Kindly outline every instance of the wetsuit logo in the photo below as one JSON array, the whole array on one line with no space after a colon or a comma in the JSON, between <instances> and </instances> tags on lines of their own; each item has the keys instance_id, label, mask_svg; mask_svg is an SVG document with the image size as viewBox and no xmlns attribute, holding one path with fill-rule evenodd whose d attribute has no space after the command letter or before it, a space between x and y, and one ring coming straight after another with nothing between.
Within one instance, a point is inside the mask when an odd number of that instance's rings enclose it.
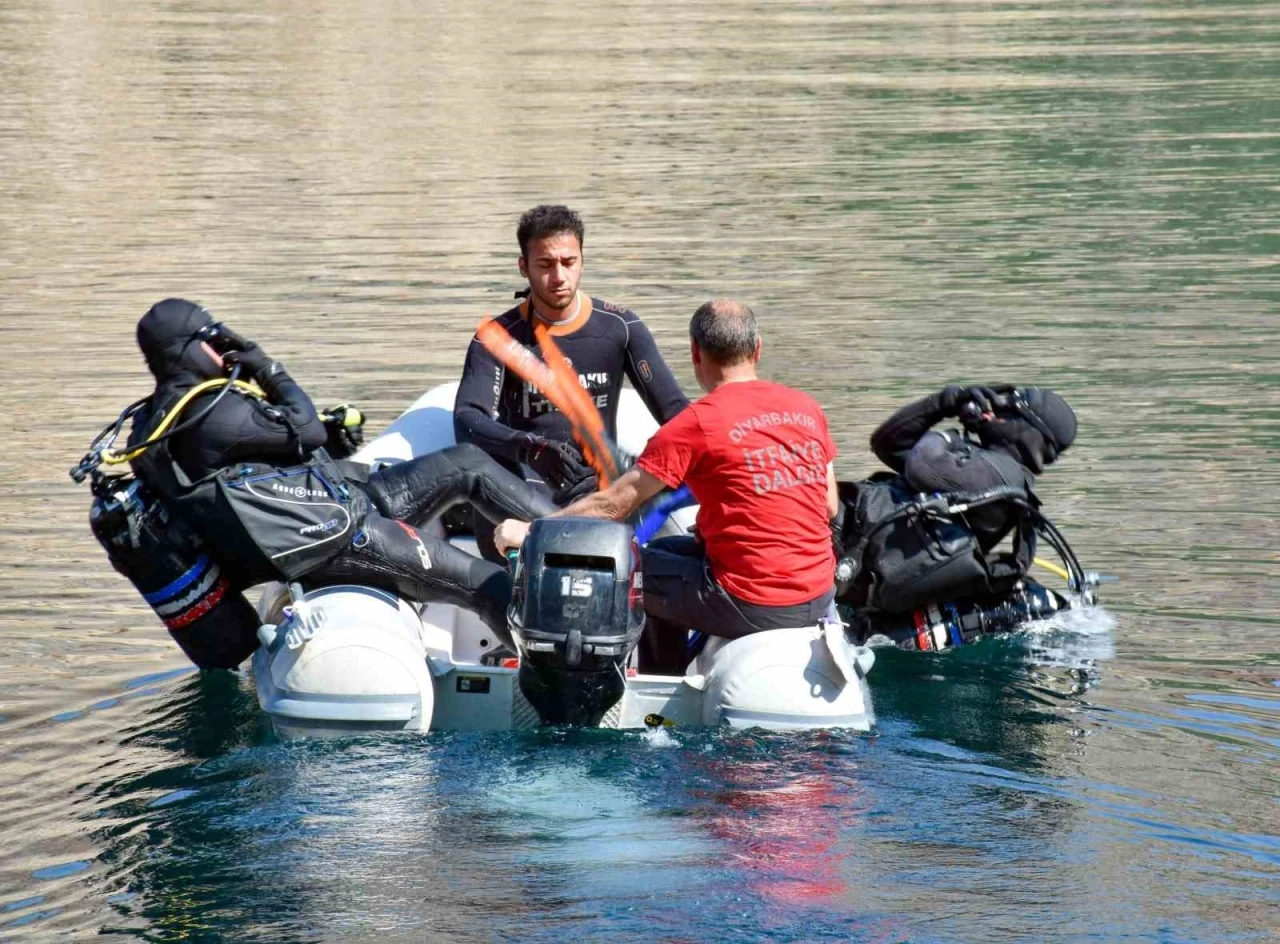
<instances>
[{"instance_id":1,"label":"wetsuit logo","mask_svg":"<svg viewBox=\"0 0 1280 944\"><path fill-rule=\"evenodd\" d=\"M314 490L308 489L303 486L294 486L282 485L278 483L272 483L271 487L273 491L279 492L299 498L327 498L331 497L328 493L322 490Z\"/></svg>"},{"instance_id":2,"label":"wetsuit logo","mask_svg":"<svg viewBox=\"0 0 1280 944\"><path fill-rule=\"evenodd\" d=\"M421 565L424 571L430 571L432 568L432 564L425 546L418 532L414 528L399 520L395 520L395 523L417 544L415 549Z\"/></svg>"}]
</instances>

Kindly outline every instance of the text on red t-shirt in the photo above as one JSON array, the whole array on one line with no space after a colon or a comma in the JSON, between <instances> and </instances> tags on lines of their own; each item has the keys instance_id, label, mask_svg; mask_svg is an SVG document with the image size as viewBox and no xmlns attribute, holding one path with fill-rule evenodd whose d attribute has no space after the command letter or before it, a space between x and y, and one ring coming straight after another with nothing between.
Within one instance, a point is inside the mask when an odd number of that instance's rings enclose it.
<instances>
[{"instance_id":1,"label":"text on red t-shirt","mask_svg":"<svg viewBox=\"0 0 1280 944\"><path fill-rule=\"evenodd\" d=\"M800 391L764 380L725 383L681 412L655 433L636 464L671 488L686 482L701 505L696 523L715 579L734 596L757 605L788 606L812 601L831 588L835 576L827 509L826 467L837 455L823 410L813 398Z\"/></svg>"}]
</instances>

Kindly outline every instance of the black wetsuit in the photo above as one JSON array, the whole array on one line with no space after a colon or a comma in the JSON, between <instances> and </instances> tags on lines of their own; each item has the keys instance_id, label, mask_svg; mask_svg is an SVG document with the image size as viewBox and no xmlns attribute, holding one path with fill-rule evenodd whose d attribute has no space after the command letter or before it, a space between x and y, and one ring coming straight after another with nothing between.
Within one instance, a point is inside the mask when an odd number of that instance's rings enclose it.
<instances>
[{"instance_id":1,"label":"black wetsuit","mask_svg":"<svg viewBox=\"0 0 1280 944\"><path fill-rule=\"evenodd\" d=\"M662 425L689 404L659 351L650 332L634 312L611 303L580 294L587 309L566 327L551 329L558 347L579 373L580 381L596 404L610 437L617 441L616 418L623 375L629 379L653 417ZM474 338L468 349L453 412L456 441L475 443L512 472L538 481L537 473L521 465L529 434L573 445L570 422L540 393L502 365ZM496 319L515 341L538 353L526 299ZM500 559L492 540L493 526L478 513L472 523L478 546L486 559ZM594 478L588 477L577 483L569 483L554 492L556 500L563 505L592 490Z\"/></svg>"},{"instance_id":2,"label":"black wetsuit","mask_svg":"<svg viewBox=\"0 0 1280 944\"><path fill-rule=\"evenodd\" d=\"M955 414L943 410L935 393L901 408L875 430L870 439L871 448L879 459L904 477L912 489L922 492L980 492L1000 485L1009 485L1032 490L1035 482L1032 472L1012 456L998 447L987 448L970 440L958 429L935 431L930 428ZM1016 522L1017 509L1002 505L995 505L971 512L970 523L984 551L991 550Z\"/></svg>"},{"instance_id":3,"label":"black wetsuit","mask_svg":"<svg viewBox=\"0 0 1280 944\"><path fill-rule=\"evenodd\" d=\"M629 379L652 415L661 425L684 409L688 401L662 357L649 330L634 312L608 302L582 295L591 308L564 329L553 328L552 333L560 350L578 371L580 380L595 402L610 436L616 440L616 416L623 375ZM474 338L468 349L454 409L455 434L459 442L473 442L514 470L521 460L528 433L563 442L573 442L570 424L538 391L506 369ZM529 303L527 299L496 319L516 341L537 353L537 345L529 318Z\"/></svg>"},{"instance_id":4,"label":"black wetsuit","mask_svg":"<svg viewBox=\"0 0 1280 944\"><path fill-rule=\"evenodd\" d=\"M331 560L305 575L302 582L310 587L352 581L380 587L414 600L447 602L476 611L501 640L507 641L506 612L512 585L507 571L415 529L450 506L468 500L492 521L512 517L531 519L556 509L547 497L498 465L475 446L461 445L376 471L365 482L353 481L372 501L360 534ZM197 426L169 441L170 454L193 481L237 461L253 460L288 465L325 443L328 432L307 395L275 361L272 371L259 371L256 378L267 394L267 401L235 393L226 394ZM190 345L178 346L170 342L167 349L144 350L158 380L154 403L170 409L184 392L216 374ZM131 443L139 442L153 421L150 409L136 417ZM212 401L214 392L198 396L184 410L183 417L195 417ZM247 583L269 579L270 575L237 573L234 560L226 568ZM194 318L180 309L171 316L179 319L176 331ZM145 477L148 459L134 464ZM216 554L216 535L204 535Z\"/></svg>"}]
</instances>

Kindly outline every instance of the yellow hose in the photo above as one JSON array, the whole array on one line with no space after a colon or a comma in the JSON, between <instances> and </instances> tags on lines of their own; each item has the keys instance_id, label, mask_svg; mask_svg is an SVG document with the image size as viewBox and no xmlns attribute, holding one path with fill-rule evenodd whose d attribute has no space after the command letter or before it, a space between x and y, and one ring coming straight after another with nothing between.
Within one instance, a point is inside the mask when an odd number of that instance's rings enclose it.
<instances>
[{"instance_id":1,"label":"yellow hose","mask_svg":"<svg viewBox=\"0 0 1280 944\"><path fill-rule=\"evenodd\" d=\"M1033 563L1055 574L1070 583L1071 579L1071 575L1067 570L1056 564L1038 557L1034 557Z\"/></svg>"},{"instance_id":2,"label":"yellow hose","mask_svg":"<svg viewBox=\"0 0 1280 944\"><path fill-rule=\"evenodd\" d=\"M236 380L232 382L225 378L217 378L200 383L185 394L152 433L145 442L122 454L106 449L102 454L102 462L108 466L127 462L139 455L155 440L159 438L172 424L190 402L196 397L210 390L223 386L229 382L233 383L234 388L248 395L260 398L265 398L265 392L255 383Z\"/></svg>"}]
</instances>

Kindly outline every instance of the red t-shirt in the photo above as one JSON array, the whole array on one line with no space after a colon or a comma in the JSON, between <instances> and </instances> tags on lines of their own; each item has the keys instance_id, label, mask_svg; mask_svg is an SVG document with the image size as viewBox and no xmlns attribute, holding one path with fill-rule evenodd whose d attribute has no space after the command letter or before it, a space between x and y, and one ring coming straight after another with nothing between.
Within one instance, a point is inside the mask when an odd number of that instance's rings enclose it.
<instances>
[{"instance_id":1,"label":"red t-shirt","mask_svg":"<svg viewBox=\"0 0 1280 944\"><path fill-rule=\"evenodd\" d=\"M725 383L666 423L653 436L636 464L671 488L686 482L701 505L696 522L713 574L722 587L743 601L766 606L790 606L814 600L834 585L834 561L827 512L826 467L837 455L823 410L811 396L776 383L756 380Z\"/></svg>"}]
</instances>

